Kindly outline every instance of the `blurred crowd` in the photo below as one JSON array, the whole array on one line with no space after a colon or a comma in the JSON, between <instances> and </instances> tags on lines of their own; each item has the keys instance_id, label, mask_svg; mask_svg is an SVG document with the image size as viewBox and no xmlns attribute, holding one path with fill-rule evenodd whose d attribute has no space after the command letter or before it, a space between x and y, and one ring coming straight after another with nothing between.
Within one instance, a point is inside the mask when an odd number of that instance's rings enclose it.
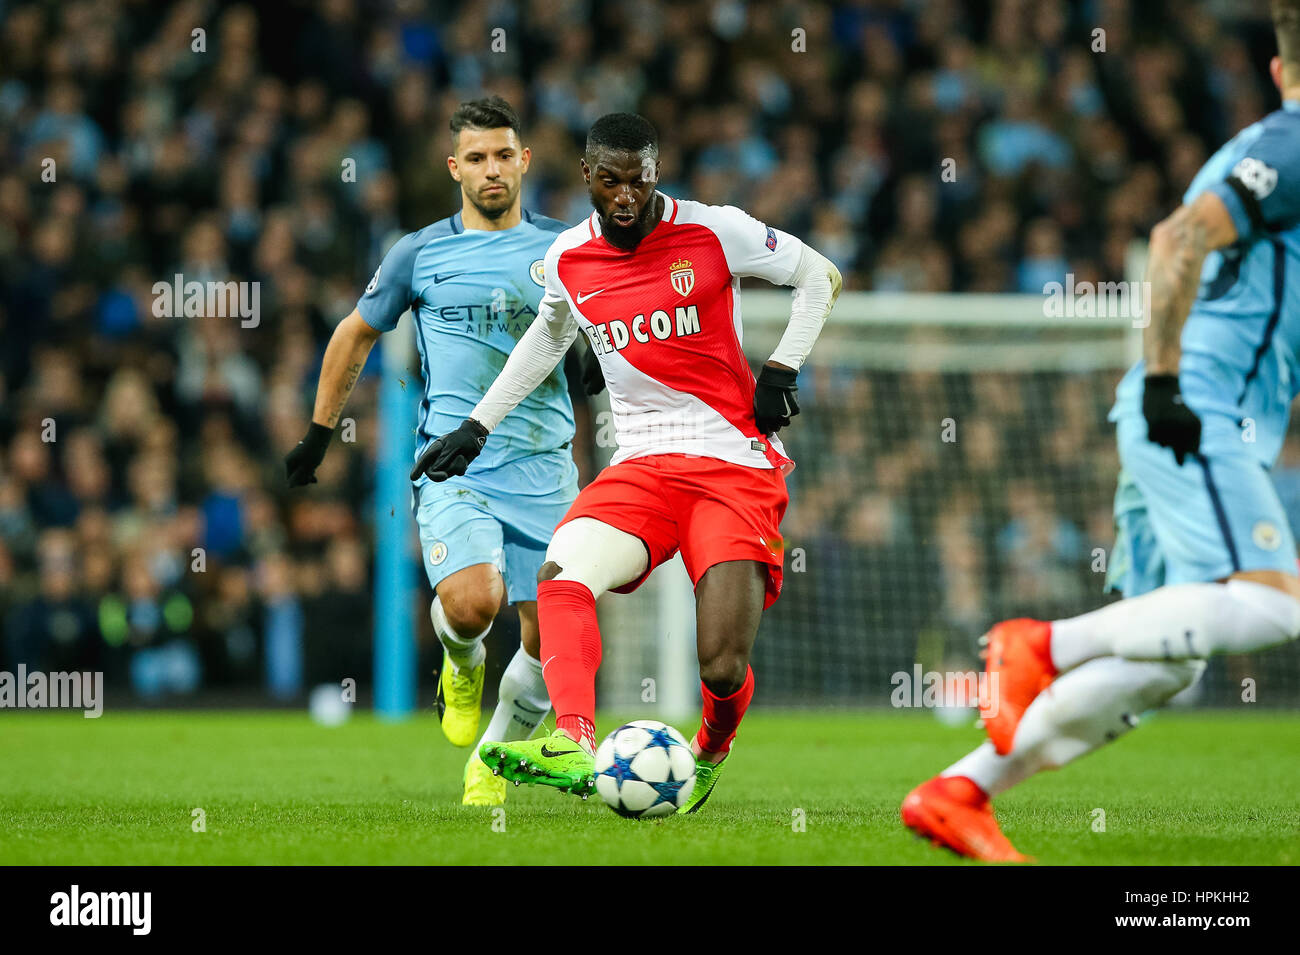
<instances>
[{"instance_id":1,"label":"blurred crowd","mask_svg":"<svg viewBox=\"0 0 1300 955\"><path fill-rule=\"evenodd\" d=\"M335 442L313 488L289 494L281 458L306 429L323 345L395 237L455 212L460 197L446 170L448 116L461 100L499 92L519 109L534 162L524 184L527 207L572 223L589 211L576 163L588 123L608 110L638 110L658 126L666 193L731 204L808 241L839 264L849 290L1039 292L1047 281L1123 279L1125 249L1170 210L1211 150L1277 104L1262 69L1272 45L1265 3L1023 0L846 0L840 3L640 0L428 3L411 0L290 0L269 4L132 0L0 1L0 667L99 668L145 697L189 693L199 687L258 686L291 698L309 683L369 673L371 514L376 372L374 359L344 414L356 420L354 443ZM1114 376L882 376L841 370L835 390L813 384L795 445L807 448L787 533L827 567L814 600L802 584L786 607L826 608L833 592L867 594L869 619L904 634L902 662L928 627L968 633L1010 607L1083 609L1099 592L1088 545L1107 546L1115 457L1104 415ZM154 285L184 280L259 282L258 319L158 317ZM916 449L916 422L938 420L929 408L967 409L958 466ZM575 446L585 479L594 467L589 440Z\"/></svg>"},{"instance_id":2,"label":"blurred crowd","mask_svg":"<svg viewBox=\"0 0 1300 955\"><path fill-rule=\"evenodd\" d=\"M756 653L777 671L789 672L795 693L846 700L865 693L880 702L888 693L890 677L920 659L929 669L978 669L976 640L995 620L1024 615L1053 620L1099 604L1113 535L1111 505L1119 462L1107 417L1115 370L1089 372L828 374L818 367L800 394L812 399L785 443L799 465L789 479L792 498L783 527L789 547L802 549L802 571L790 560L782 599L768 611L776 641L760 640ZM781 642L783 633L807 632L810 619L822 633L820 640Z\"/></svg>"}]
</instances>

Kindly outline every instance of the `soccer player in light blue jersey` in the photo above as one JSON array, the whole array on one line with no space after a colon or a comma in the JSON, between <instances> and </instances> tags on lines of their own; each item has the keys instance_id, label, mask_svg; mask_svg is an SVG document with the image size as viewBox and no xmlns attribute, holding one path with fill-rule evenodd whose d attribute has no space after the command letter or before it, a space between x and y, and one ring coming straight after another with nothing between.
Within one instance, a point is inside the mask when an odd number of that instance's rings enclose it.
<instances>
[{"instance_id":1,"label":"soccer player in light blue jersey","mask_svg":"<svg viewBox=\"0 0 1300 955\"><path fill-rule=\"evenodd\" d=\"M500 372L513 347L535 318L544 287L543 261L546 251L565 224L521 209L520 188L531 154L521 143L517 115L500 96L461 104L450 120L453 148L447 167L462 189L462 211L400 238L386 254L353 312L337 326L324 356L310 432L287 458L290 485L311 483L345 403L379 334L394 329L402 313L412 310L425 383L419 414L417 460L434 438L458 426ZM577 471L572 457L573 413L563 372L559 367L495 430L494 439L463 476L438 484L413 471L414 506L426 574L435 592L430 614L444 650L437 706L444 734L456 746L471 746L478 733L485 666L484 640L505 597L519 609L522 645L502 676L498 706L480 742L527 738L551 707L538 660L537 577L552 533L577 494ZM505 800L505 781L485 770L475 747L465 769L464 803L495 806ZM589 392L604 386L592 361L583 362Z\"/></svg>"},{"instance_id":2,"label":"soccer player in light blue jersey","mask_svg":"<svg viewBox=\"0 0 1300 955\"><path fill-rule=\"evenodd\" d=\"M1049 622L1025 619L1001 622L987 634L987 690L980 709L990 741L909 795L903 805L903 822L921 834L964 855L991 860L1021 859L994 821L989 799L1041 769L1059 767L1132 729L1143 712L1161 705L1199 678L1210 655L1252 652L1293 640L1300 634L1300 591L1295 540L1269 474L1284 441L1292 400L1300 390L1300 0L1273 0L1279 54L1269 66L1283 105L1224 145L1194 178L1179 209L1153 229L1150 242L1148 324L1144 331L1144 357L1121 381L1113 411L1122 466L1115 503L1117 537L1106 582L1127 599L1076 618Z\"/></svg>"}]
</instances>

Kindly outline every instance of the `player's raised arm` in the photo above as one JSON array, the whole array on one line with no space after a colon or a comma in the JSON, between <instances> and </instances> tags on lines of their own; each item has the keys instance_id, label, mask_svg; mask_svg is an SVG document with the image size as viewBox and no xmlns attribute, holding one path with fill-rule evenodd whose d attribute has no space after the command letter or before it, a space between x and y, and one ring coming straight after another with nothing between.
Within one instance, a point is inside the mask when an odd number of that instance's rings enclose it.
<instances>
[{"instance_id":1,"label":"player's raised arm","mask_svg":"<svg viewBox=\"0 0 1300 955\"><path fill-rule=\"evenodd\" d=\"M288 483L292 488L316 482L315 471L322 461L343 409L375 343L383 332L392 330L411 303L410 278L416 249L410 235L399 240L387 254L353 311L335 327L323 357L312 419L306 435L285 458Z\"/></svg>"},{"instance_id":2,"label":"player's raised arm","mask_svg":"<svg viewBox=\"0 0 1300 955\"><path fill-rule=\"evenodd\" d=\"M410 475L413 482L423 473L435 482L462 475L481 450L490 432L526 397L537 388L562 360L577 335L577 324L569 309L567 299L552 278L557 262L548 255L545 266L547 281L546 291L539 305L538 315L512 351L503 368L485 395L457 429L435 440L416 463Z\"/></svg>"}]
</instances>

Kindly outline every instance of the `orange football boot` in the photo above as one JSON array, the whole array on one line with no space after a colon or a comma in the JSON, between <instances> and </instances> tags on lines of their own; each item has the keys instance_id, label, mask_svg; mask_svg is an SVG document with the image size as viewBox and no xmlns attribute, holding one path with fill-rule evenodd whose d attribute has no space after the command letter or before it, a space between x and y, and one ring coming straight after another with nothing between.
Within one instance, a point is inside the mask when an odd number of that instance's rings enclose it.
<instances>
[{"instance_id":1,"label":"orange football boot","mask_svg":"<svg viewBox=\"0 0 1300 955\"><path fill-rule=\"evenodd\" d=\"M998 623L986 635L985 685L981 687L980 714L984 727L998 754L1007 755L1011 750L1016 730L1025 711L1033 701L1052 681L1057 673L1049 651L1051 623L1025 618L1019 618Z\"/></svg>"},{"instance_id":2,"label":"orange football boot","mask_svg":"<svg viewBox=\"0 0 1300 955\"><path fill-rule=\"evenodd\" d=\"M1034 861L1020 854L1000 830L987 795L969 778L962 776L945 777L937 776L917 787L904 800L901 807L903 825L938 847L946 848L962 856L986 862L1030 862Z\"/></svg>"}]
</instances>

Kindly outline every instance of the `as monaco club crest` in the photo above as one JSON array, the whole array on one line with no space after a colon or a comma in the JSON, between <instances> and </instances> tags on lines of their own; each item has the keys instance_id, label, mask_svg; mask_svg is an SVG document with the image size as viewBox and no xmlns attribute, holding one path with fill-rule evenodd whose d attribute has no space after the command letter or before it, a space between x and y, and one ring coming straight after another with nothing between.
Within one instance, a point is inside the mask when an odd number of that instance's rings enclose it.
<instances>
[{"instance_id":1,"label":"as monaco club crest","mask_svg":"<svg viewBox=\"0 0 1300 955\"><path fill-rule=\"evenodd\" d=\"M695 279L693 269L690 261L679 259L670 266L670 279L673 287L681 296L688 296L693 289Z\"/></svg>"}]
</instances>

